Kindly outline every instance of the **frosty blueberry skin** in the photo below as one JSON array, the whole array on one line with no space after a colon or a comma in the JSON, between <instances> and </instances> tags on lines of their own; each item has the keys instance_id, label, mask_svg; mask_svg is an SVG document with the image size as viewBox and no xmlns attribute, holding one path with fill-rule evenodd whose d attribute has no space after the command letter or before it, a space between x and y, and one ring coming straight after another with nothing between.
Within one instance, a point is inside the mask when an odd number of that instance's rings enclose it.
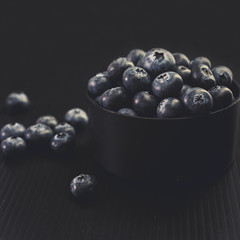
<instances>
[{"instance_id":1,"label":"frosty blueberry skin","mask_svg":"<svg viewBox=\"0 0 240 240\"><path fill-rule=\"evenodd\" d=\"M229 87L231 86L233 79L233 74L232 72L228 67L224 66L217 66L211 69L214 76L216 80L216 84L219 85L223 85Z\"/></svg>"},{"instance_id":2,"label":"frosty blueberry skin","mask_svg":"<svg viewBox=\"0 0 240 240\"><path fill-rule=\"evenodd\" d=\"M134 49L132 50L131 50L127 56L127 60L133 62L135 66L143 57L144 57L146 53L144 53L146 52L140 49Z\"/></svg>"},{"instance_id":3,"label":"frosty blueberry skin","mask_svg":"<svg viewBox=\"0 0 240 240\"><path fill-rule=\"evenodd\" d=\"M37 119L36 123L40 123L48 126L52 128L53 130L58 123L57 119L53 116L51 115L45 115L43 116L42 116Z\"/></svg>"},{"instance_id":4,"label":"frosty blueberry skin","mask_svg":"<svg viewBox=\"0 0 240 240\"><path fill-rule=\"evenodd\" d=\"M123 115L130 116L137 116L136 112L132 109L130 108L120 108L122 109L118 110L118 114L119 113Z\"/></svg>"},{"instance_id":5,"label":"frosty blueberry skin","mask_svg":"<svg viewBox=\"0 0 240 240\"><path fill-rule=\"evenodd\" d=\"M190 61L189 59L185 54L181 53L173 53L174 58L176 62L176 65L180 65L184 66L188 68L189 66Z\"/></svg>"},{"instance_id":6,"label":"frosty blueberry skin","mask_svg":"<svg viewBox=\"0 0 240 240\"><path fill-rule=\"evenodd\" d=\"M0 132L0 137L1 141L7 138L12 136L13 137L20 136L18 137L23 137L25 132L25 128L24 125L23 125L19 123L9 123L2 127L2 128Z\"/></svg>"}]
</instances>

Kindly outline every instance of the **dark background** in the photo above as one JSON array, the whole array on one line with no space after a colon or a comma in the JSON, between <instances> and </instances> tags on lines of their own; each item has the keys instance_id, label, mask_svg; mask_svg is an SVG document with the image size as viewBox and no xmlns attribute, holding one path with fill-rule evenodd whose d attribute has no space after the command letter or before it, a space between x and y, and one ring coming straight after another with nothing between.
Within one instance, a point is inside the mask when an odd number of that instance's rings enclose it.
<instances>
[{"instance_id":1,"label":"dark background","mask_svg":"<svg viewBox=\"0 0 240 240\"><path fill-rule=\"evenodd\" d=\"M41 114L53 114L62 122L65 111L73 107L88 108L85 92L88 79L97 73L105 70L110 62L115 58L126 55L133 48L141 48L147 50L153 47L162 47L174 52L183 52L191 58L198 56L208 56L214 65L226 65L232 69L236 82L240 75L239 66L240 39L238 26L239 18L237 8L231 1L224 2L194 1L122 2L65 1L60 3L56 1L9 1L0 1L0 120L1 126L10 121L20 121L27 126L33 123ZM113 181L96 165L91 156L91 150L86 135L79 138L78 147L75 154L64 159L42 154L28 156L20 162L7 163L1 156L0 161L0 239L8 240L21 239L132 239L219 239L240 239L239 225L240 221L239 198L240 200L239 157L238 151L235 165L218 181L200 190L189 193L168 194L164 193L154 194L136 191L121 183ZM94 173L99 178L100 192L97 201L86 204L80 204L74 201L69 191L69 184L72 178L82 172ZM33 104L29 112L21 116L13 117L6 114L3 109L5 97L12 91L22 90L27 93Z\"/></svg>"}]
</instances>

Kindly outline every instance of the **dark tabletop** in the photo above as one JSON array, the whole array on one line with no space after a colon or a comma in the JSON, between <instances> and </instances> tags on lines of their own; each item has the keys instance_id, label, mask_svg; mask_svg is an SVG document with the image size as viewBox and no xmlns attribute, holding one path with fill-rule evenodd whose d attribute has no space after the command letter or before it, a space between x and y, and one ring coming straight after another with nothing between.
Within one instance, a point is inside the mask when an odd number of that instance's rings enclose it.
<instances>
[{"instance_id":1,"label":"dark tabletop","mask_svg":"<svg viewBox=\"0 0 240 240\"><path fill-rule=\"evenodd\" d=\"M86 4L77 2L29 1L20 1L10 0L0 1L0 127L9 122L18 121L28 126L34 123L38 117L44 114L52 114L62 121L65 113L69 108L78 107L87 110L86 85L89 78L99 72L104 71L109 63L115 58L126 55L132 48L141 48L147 50L153 47L162 47L174 52L183 52L191 58L198 56L208 56L214 65L225 65L232 69L235 80L239 82L239 31L236 27L237 17L235 6L229 3L217 3L184 1L153 4L144 2L132 3L114 2L104 4L90 2ZM31 154L18 161L7 161L0 156L0 239L6 240L47 239L132 240L173 239L192 240L199 239L234 240L240 239L240 141L237 142L237 150L234 163L225 174L206 186L188 191L155 191L137 190L132 186L113 178L97 165L92 156L89 131L78 137L76 151L71 155L60 158L47 153ZM95 175L99 182L99 192L95 200L81 203L75 201L69 190L70 180L80 173L90 173ZM4 100L10 92L19 90L26 92L32 103L30 110L23 115L11 116L4 111Z\"/></svg>"}]
</instances>

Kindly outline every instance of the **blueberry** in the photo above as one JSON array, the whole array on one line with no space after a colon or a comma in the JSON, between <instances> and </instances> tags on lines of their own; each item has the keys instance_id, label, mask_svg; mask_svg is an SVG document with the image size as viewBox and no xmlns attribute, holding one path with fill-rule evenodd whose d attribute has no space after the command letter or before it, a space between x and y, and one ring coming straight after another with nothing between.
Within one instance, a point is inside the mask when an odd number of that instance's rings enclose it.
<instances>
[{"instance_id":1,"label":"blueberry","mask_svg":"<svg viewBox=\"0 0 240 240\"><path fill-rule=\"evenodd\" d=\"M1 142L1 151L3 154L4 155L8 157L17 157L25 152L27 146L23 138L17 136L13 136L5 139Z\"/></svg>"},{"instance_id":2,"label":"blueberry","mask_svg":"<svg viewBox=\"0 0 240 240\"><path fill-rule=\"evenodd\" d=\"M130 108L120 108L122 109L118 110L118 113L125 115L132 116L137 116L136 112L132 109Z\"/></svg>"},{"instance_id":3,"label":"blueberry","mask_svg":"<svg viewBox=\"0 0 240 240\"><path fill-rule=\"evenodd\" d=\"M106 91L101 95L99 99L99 103L101 106L110 110L118 110L123 107L124 107L129 104L128 103L129 98L128 97L127 90L122 87L116 87Z\"/></svg>"},{"instance_id":4,"label":"blueberry","mask_svg":"<svg viewBox=\"0 0 240 240\"><path fill-rule=\"evenodd\" d=\"M179 94L179 97L178 97L182 102L183 100L183 99L188 90L192 88L188 85L184 84Z\"/></svg>"},{"instance_id":5,"label":"blueberry","mask_svg":"<svg viewBox=\"0 0 240 240\"><path fill-rule=\"evenodd\" d=\"M228 87L231 86L233 79L233 74L232 72L228 67L224 66L217 66L211 69L214 76L216 80L217 85L223 85Z\"/></svg>"},{"instance_id":6,"label":"blueberry","mask_svg":"<svg viewBox=\"0 0 240 240\"><path fill-rule=\"evenodd\" d=\"M6 99L6 106L7 110L11 113L19 113L23 112L28 109L29 105L30 107L30 102L26 94L22 92L14 92L10 94L9 94Z\"/></svg>"},{"instance_id":7,"label":"blueberry","mask_svg":"<svg viewBox=\"0 0 240 240\"><path fill-rule=\"evenodd\" d=\"M74 127L77 132L82 130L85 129L88 124L89 119L87 113L83 110L79 108L74 108L68 111L67 111L64 117L65 121Z\"/></svg>"},{"instance_id":8,"label":"blueberry","mask_svg":"<svg viewBox=\"0 0 240 240\"><path fill-rule=\"evenodd\" d=\"M215 86L216 85L216 81L214 76L210 69L207 65L197 65L192 71L191 75L192 81L193 86L200 87L207 89L211 89L210 88Z\"/></svg>"},{"instance_id":9,"label":"blueberry","mask_svg":"<svg viewBox=\"0 0 240 240\"><path fill-rule=\"evenodd\" d=\"M143 68L143 63L144 57L140 58L140 59L136 64L137 67L139 67Z\"/></svg>"},{"instance_id":10,"label":"blueberry","mask_svg":"<svg viewBox=\"0 0 240 240\"><path fill-rule=\"evenodd\" d=\"M87 174L80 174L80 175L76 177L71 181L70 186L71 193L76 197L79 198L87 198L93 196L96 192L97 186L97 182L95 177L91 175Z\"/></svg>"},{"instance_id":11,"label":"blueberry","mask_svg":"<svg viewBox=\"0 0 240 240\"><path fill-rule=\"evenodd\" d=\"M143 69L139 67L131 67L127 69L126 69L123 74L122 80L124 87L125 87L130 91L135 93L138 92L145 90L149 90L151 86L151 79L147 72Z\"/></svg>"},{"instance_id":12,"label":"blueberry","mask_svg":"<svg viewBox=\"0 0 240 240\"><path fill-rule=\"evenodd\" d=\"M218 85L208 90L211 95L213 99L213 108L214 110L218 110L223 108L231 104L233 100L234 99L233 94L231 90L225 86L222 86Z\"/></svg>"},{"instance_id":13,"label":"blueberry","mask_svg":"<svg viewBox=\"0 0 240 240\"><path fill-rule=\"evenodd\" d=\"M151 117L156 115L156 111L158 103L158 102L155 96L151 95L148 91L143 91L134 95L132 104L134 109L138 115L147 117Z\"/></svg>"},{"instance_id":14,"label":"blueberry","mask_svg":"<svg viewBox=\"0 0 240 240\"><path fill-rule=\"evenodd\" d=\"M112 87L112 82L106 73L98 73L88 81L88 89L89 93L93 95L94 96L101 95L103 92Z\"/></svg>"},{"instance_id":15,"label":"blueberry","mask_svg":"<svg viewBox=\"0 0 240 240\"><path fill-rule=\"evenodd\" d=\"M192 69L198 66L199 65L207 65L210 69L211 67L211 63L209 59L205 57L198 57L196 58L190 62L189 67L190 65L190 69Z\"/></svg>"},{"instance_id":16,"label":"blueberry","mask_svg":"<svg viewBox=\"0 0 240 240\"><path fill-rule=\"evenodd\" d=\"M176 65L182 65L186 67L189 67L190 60L189 59L187 56L181 53L173 53L174 58L176 62Z\"/></svg>"},{"instance_id":17,"label":"blueberry","mask_svg":"<svg viewBox=\"0 0 240 240\"><path fill-rule=\"evenodd\" d=\"M27 128L25 132L25 140L31 144L34 145L44 144L49 142L51 139L53 135L53 131L52 130L49 126L39 123L34 125L33 125Z\"/></svg>"},{"instance_id":18,"label":"blueberry","mask_svg":"<svg viewBox=\"0 0 240 240\"><path fill-rule=\"evenodd\" d=\"M63 122L59 124L54 128L54 132L57 133L67 133L72 136L75 136L75 130L73 126L65 122Z\"/></svg>"},{"instance_id":19,"label":"blueberry","mask_svg":"<svg viewBox=\"0 0 240 240\"><path fill-rule=\"evenodd\" d=\"M53 130L58 123L57 119L53 116L51 115L44 115L46 116L42 116L37 119L36 123L40 123L48 126L52 128Z\"/></svg>"},{"instance_id":20,"label":"blueberry","mask_svg":"<svg viewBox=\"0 0 240 240\"><path fill-rule=\"evenodd\" d=\"M129 67L135 66L134 65L130 60L129 62L126 58L122 58L122 57L115 60L109 65L107 70L110 78L115 80L122 79L122 75L125 70Z\"/></svg>"},{"instance_id":21,"label":"blueberry","mask_svg":"<svg viewBox=\"0 0 240 240\"><path fill-rule=\"evenodd\" d=\"M175 63L176 63L174 58L172 54L168 51L164 49L160 48L153 48L147 52L142 61L143 61L143 68L152 76L150 77L155 77L160 74L164 72L174 70Z\"/></svg>"},{"instance_id":22,"label":"blueberry","mask_svg":"<svg viewBox=\"0 0 240 240\"><path fill-rule=\"evenodd\" d=\"M182 77L184 83L189 84L191 83L191 70L188 68L182 65L179 65L175 67L175 71Z\"/></svg>"},{"instance_id":23,"label":"blueberry","mask_svg":"<svg viewBox=\"0 0 240 240\"><path fill-rule=\"evenodd\" d=\"M139 49L135 49L131 50L127 56L127 60L132 62L136 65L140 59L142 59L145 55L146 54L143 50Z\"/></svg>"},{"instance_id":24,"label":"blueberry","mask_svg":"<svg viewBox=\"0 0 240 240\"><path fill-rule=\"evenodd\" d=\"M158 106L157 109L157 114L158 118L173 118L180 117L183 113L183 106L181 102L176 98L167 98L163 100L162 100Z\"/></svg>"},{"instance_id":25,"label":"blueberry","mask_svg":"<svg viewBox=\"0 0 240 240\"><path fill-rule=\"evenodd\" d=\"M64 152L71 149L72 146L73 148L73 142L74 138L72 136L65 132L66 133L61 132L63 133L57 133L52 139L50 144L51 148L54 152Z\"/></svg>"},{"instance_id":26,"label":"blueberry","mask_svg":"<svg viewBox=\"0 0 240 240\"><path fill-rule=\"evenodd\" d=\"M23 137L25 132L25 128L22 124L18 123L11 123L7 124L1 129L0 134L0 139L3 140L7 138L12 136L16 136Z\"/></svg>"},{"instance_id":27,"label":"blueberry","mask_svg":"<svg viewBox=\"0 0 240 240\"><path fill-rule=\"evenodd\" d=\"M152 84L152 90L154 95L162 99L165 98L170 97L174 97L178 96L181 90L183 85L183 81L181 77L178 73L174 72L166 72L161 74L155 78Z\"/></svg>"},{"instance_id":28,"label":"blueberry","mask_svg":"<svg viewBox=\"0 0 240 240\"><path fill-rule=\"evenodd\" d=\"M188 90L187 91L183 99L183 103L186 110L190 113L194 115L199 115L206 114L210 113L213 106L213 99L209 92L202 88L196 87L195 87Z\"/></svg>"}]
</instances>

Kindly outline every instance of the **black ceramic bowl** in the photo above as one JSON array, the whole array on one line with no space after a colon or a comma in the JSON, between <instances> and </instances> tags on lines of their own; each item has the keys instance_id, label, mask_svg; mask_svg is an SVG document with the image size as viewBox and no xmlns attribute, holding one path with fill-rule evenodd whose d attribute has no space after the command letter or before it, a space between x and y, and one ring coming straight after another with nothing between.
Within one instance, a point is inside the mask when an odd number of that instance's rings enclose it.
<instances>
[{"instance_id":1,"label":"black ceramic bowl","mask_svg":"<svg viewBox=\"0 0 240 240\"><path fill-rule=\"evenodd\" d=\"M187 117L171 119L164 119L137 117L126 116L115 112L104 109L100 106L88 94L89 106L90 125L92 132L94 153L96 159L105 170L123 178L135 180L143 179L154 179L154 181L174 182L179 180L190 181L202 179L224 172L233 163L235 150L237 128L240 97L240 87L238 83L234 82L232 88L235 100L230 106L205 116Z\"/></svg>"}]
</instances>

